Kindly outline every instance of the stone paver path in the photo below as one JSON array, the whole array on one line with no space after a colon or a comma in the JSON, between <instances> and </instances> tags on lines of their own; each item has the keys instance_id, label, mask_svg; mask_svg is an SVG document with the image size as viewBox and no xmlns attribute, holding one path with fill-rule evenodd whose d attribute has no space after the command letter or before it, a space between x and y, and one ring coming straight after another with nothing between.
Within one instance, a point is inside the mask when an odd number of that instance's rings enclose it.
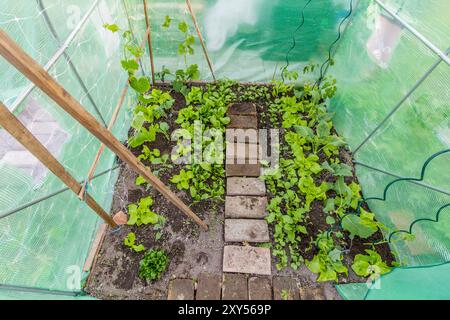
<instances>
[{"instance_id":1,"label":"stone paver path","mask_svg":"<svg viewBox=\"0 0 450 320\"><path fill-rule=\"evenodd\" d=\"M261 154L261 149L258 143L256 131L258 122L255 104L247 103L241 103L230 106L228 112L231 122L227 129L226 142L226 188L224 232L223 275L200 274L194 286L194 280L180 279L171 280L169 287L168 299L191 299L195 296L195 300L245 300L322 300L326 298L322 287L299 288L297 279L289 277L272 276L271 255L271 249L257 245L270 241L268 225L265 219L267 215L267 200L265 183L259 179L260 173L259 161ZM247 140L250 130L253 130L253 138ZM240 135L247 135L246 139ZM238 130L232 131L232 127Z\"/></svg>"},{"instance_id":2,"label":"stone paver path","mask_svg":"<svg viewBox=\"0 0 450 320\"><path fill-rule=\"evenodd\" d=\"M257 243L269 242L270 238L267 221L264 220L267 202L265 184L259 178L261 171L261 166L258 161L261 153L258 141L250 141L243 135L247 134L244 129L257 129L258 123L256 106L251 103L238 103L230 106L228 112L231 122L228 126L227 136L234 136L233 141L227 141L226 148L226 160L227 194L225 202L225 220L224 235L225 243L223 261L223 272L267 275L271 275L271 249L253 246ZM230 134L230 129L238 129L234 133ZM244 243L247 245L239 245L235 243Z\"/></svg>"},{"instance_id":3,"label":"stone paver path","mask_svg":"<svg viewBox=\"0 0 450 320\"><path fill-rule=\"evenodd\" d=\"M192 279L173 279L170 281L167 299L172 300L273 300L325 300L326 298L323 288L318 286L310 287L299 287L297 280L290 277L283 277L257 276L250 276L246 274L233 273L215 274L201 273L196 280Z\"/></svg>"}]
</instances>

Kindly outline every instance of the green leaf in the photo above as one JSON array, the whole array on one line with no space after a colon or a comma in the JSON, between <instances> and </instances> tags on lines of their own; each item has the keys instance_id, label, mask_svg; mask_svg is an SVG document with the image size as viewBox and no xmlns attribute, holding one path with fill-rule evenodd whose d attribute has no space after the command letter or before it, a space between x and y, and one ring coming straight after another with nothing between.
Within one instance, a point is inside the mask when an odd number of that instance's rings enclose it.
<instances>
[{"instance_id":1,"label":"green leaf","mask_svg":"<svg viewBox=\"0 0 450 320\"><path fill-rule=\"evenodd\" d=\"M186 72L188 75L188 79L191 80L198 80L200 76L200 72L197 64L192 64L187 68Z\"/></svg>"},{"instance_id":2,"label":"green leaf","mask_svg":"<svg viewBox=\"0 0 450 320\"><path fill-rule=\"evenodd\" d=\"M171 20L170 16L166 15L165 18L164 23L162 25L163 28L169 28L171 24L172 18Z\"/></svg>"},{"instance_id":3,"label":"green leaf","mask_svg":"<svg viewBox=\"0 0 450 320\"><path fill-rule=\"evenodd\" d=\"M138 58L142 56L144 52L142 48L140 46L136 45L130 43L130 44L125 45L125 49L129 52L136 58Z\"/></svg>"},{"instance_id":4,"label":"green leaf","mask_svg":"<svg viewBox=\"0 0 450 320\"><path fill-rule=\"evenodd\" d=\"M306 265L310 271L314 273L318 273L321 272L321 263L318 256L316 254L311 261L306 261Z\"/></svg>"},{"instance_id":5,"label":"green leaf","mask_svg":"<svg viewBox=\"0 0 450 320\"><path fill-rule=\"evenodd\" d=\"M297 133L301 136L306 137L313 137L314 135L314 133L312 129L306 126L301 126L295 125L294 128Z\"/></svg>"},{"instance_id":6,"label":"green leaf","mask_svg":"<svg viewBox=\"0 0 450 320\"><path fill-rule=\"evenodd\" d=\"M325 203L324 209L323 209L325 213L334 212L335 210L335 203L334 198L328 198Z\"/></svg>"},{"instance_id":7,"label":"green leaf","mask_svg":"<svg viewBox=\"0 0 450 320\"><path fill-rule=\"evenodd\" d=\"M122 68L130 74L133 74L138 70L139 66L137 62L133 59L128 59L130 60L121 60L121 62Z\"/></svg>"},{"instance_id":8,"label":"green leaf","mask_svg":"<svg viewBox=\"0 0 450 320\"><path fill-rule=\"evenodd\" d=\"M338 178L334 186L334 190L340 195L347 195L352 194L351 190L346 184L343 177L342 176Z\"/></svg>"},{"instance_id":9,"label":"green leaf","mask_svg":"<svg viewBox=\"0 0 450 320\"><path fill-rule=\"evenodd\" d=\"M342 164L335 164L333 165L334 169L334 175L337 176L353 176L352 169L351 167L346 164L340 163Z\"/></svg>"},{"instance_id":10,"label":"green leaf","mask_svg":"<svg viewBox=\"0 0 450 320\"><path fill-rule=\"evenodd\" d=\"M103 27L114 33L120 30L120 28L115 24L104 24Z\"/></svg>"},{"instance_id":11,"label":"green leaf","mask_svg":"<svg viewBox=\"0 0 450 320\"><path fill-rule=\"evenodd\" d=\"M330 225L336 224L335 223L336 221L335 220L332 216L327 216L326 219L326 223Z\"/></svg>"},{"instance_id":12,"label":"green leaf","mask_svg":"<svg viewBox=\"0 0 450 320\"><path fill-rule=\"evenodd\" d=\"M318 282L335 281L337 281L338 280L336 271L329 267L326 267L326 269L320 272L320 274L318 278L317 279Z\"/></svg>"},{"instance_id":13,"label":"green leaf","mask_svg":"<svg viewBox=\"0 0 450 320\"><path fill-rule=\"evenodd\" d=\"M147 182L144 177L140 176L138 176L135 181L135 183L138 187L139 186L146 184Z\"/></svg>"},{"instance_id":14,"label":"green leaf","mask_svg":"<svg viewBox=\"0 0 450 320\"><path fill-rule=\"evenodd\" d=\"M362 219L358 216L354 214L349 214L343 218L341 224L344 229L348 231L351 235L355 235L361 238L368 238L374 234L378 230L376 227L363 223Z\"/></svg>"},{"instance_id":15,"label":"green leaf","mask_svg":"<svg viewBox=\"0 0 450 320\"><path fill-rule=\"evenodd\" d=\"M352 267L356 274L363 277L372 276L379 276L388 272L392 269L384 262L383 262L381 257L376 251L365 249L367 255L359 254L356 255L353 262Z\"/></svg>"},{"instance_id":16,"label":"green leaf","mask_svg":"<svg viewBox=\"0 0 450 320\"><path fill-rule=\"evenodd\" d=\"M139 93L144 93L150 90L150 84L149 80L145 77L135 78L137 77L132 76L130 79L130 85L133 89Z\"/></svg>"},{"instance_id":17,"label":"green leaf","mask_svg":"<svg viewBox=\"0 0 450 320\"><path fill-rule=\"evenodd\" d=\"M188 24L184 21L183 21L178 24L178 28L181 32L186 33L188 30Z\"/></svg>"},{"instance_id":18,"label":"green leaf","mask_svg":"<svg viewBox=\"0 0 450 320\"><path fill-rule=\"evenodd\" d=\"M322 138L330 135L330 128L329 124L325 121L320 121L318 125L317 126L316 131L318 136Z\"/></svg>"},{"instance_id":19,"label":"green leaf","mask_svg":"<svg viewBox=\"0 0 450 320\"><path fill-rule=\"evenodd\" d=\"M160 129L165 132L167 132L169 130L169 126L167 122L161 122L159 125Z\"/></svg>"}]
</instances>

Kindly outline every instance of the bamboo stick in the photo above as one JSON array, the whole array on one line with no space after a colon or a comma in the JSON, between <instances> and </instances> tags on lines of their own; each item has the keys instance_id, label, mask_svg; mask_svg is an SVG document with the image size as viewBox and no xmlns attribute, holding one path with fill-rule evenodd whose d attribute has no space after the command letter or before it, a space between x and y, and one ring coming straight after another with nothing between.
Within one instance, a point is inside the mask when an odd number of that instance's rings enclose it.
<instances>
[{"instance_id":1,"label":"bamboo stick","mask_svg":"<svg viewBox=\"0 0 450 320\"><path fill-rule=\"evenodd\" d=\"M123 161L132 167L136 173L144 177L157 190L184 213L192 219L205 230L209 230L207 224L203 221L187 206L161 181L155 176L118 140L114 136L107 128L102 127L92 115L84 109L82 105L75 99L42 68L38 63L25 53L21 47L16 43L2 30L0 30L0 54L31 81L51 98L64 110L102 142L111 150Z\"/></svg>"},{"instance_id":2,"label":"bamboo stick","mask_svg":"<svg viewBox=\"0 0 450 320\"><path fill-rule=\"evenodd\" d=\"M77 195L82 186L76 181L76 180L64 167L45 147L9 110L1 101L0 104L0 125L19 142L40 161L53 173L68 187ZM89 207L107 223L113 227L117 227L117 225L113 220L93 198L88 194L86 194L86 202Z\"/></svg>"},{"instance_id":3,"label":"bamboo stick","mask_svg":"<svg viewBox=\"0 0 450 320\"><path fill-rule=\"evenodd\" d=\"M216 81L216 78L213 69L212 63L209 57L203 38L196 19L195 14L191 6L190 0L186 0L186 4L193 20L194 25L198 35L203 51L204 55L206 59L210 70L214 81Z\"/></svg>"}]
</instances>

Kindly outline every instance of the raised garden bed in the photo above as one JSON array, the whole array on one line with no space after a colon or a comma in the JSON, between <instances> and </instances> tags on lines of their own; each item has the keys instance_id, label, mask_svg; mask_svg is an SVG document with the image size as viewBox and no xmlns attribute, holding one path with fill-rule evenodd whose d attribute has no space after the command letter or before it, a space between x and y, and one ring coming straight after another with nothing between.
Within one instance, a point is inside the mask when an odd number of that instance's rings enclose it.
<instances>
[{"instance_id":1,"label":"raised garden bed","mask_svg":"<svg viewBox=\"0 0 450 320\"><path fill-rule=\"evenodd\" d=\"M201 119L209 129L226 116L216 109L237 102L254 102L258 108L259 128L280 128L281 168L280 175L265 178L269 193L268 219L271 233L271 242L263 245L271 247L274 254L272 275L292 275L308 285L317 280L317 273L330 289L333 283L356 282L366 281L351 270L356 254L365 254L365 249L372 249L371 243L380 243L373 247L383 260L390 266L394 260L388 246L384 241L377 222L372 220L367 207L362 204L364 219L370 219L362 226L349 226L342 228L340 221L349 212L357 212L360 196L358 184L351 160L351 155L332 127L318 128L319 121L313 121L313 108L318 108L324 112L327 90L333 90L333 83L326 83L317 99L313 97L317 92L304 87L294 88L280 83L268 85L242 85L227 81L211 85L188 85L178 92L171 86L163 84L141 101L141 105L164 111L158 118L154 117L152 122L144 121L143 126L148 130L153 124L161 129L154 138L136 146L136 128L130 129L128 145L136 156L142 155L144 146L151 151L158 149L159 153L143 157L142 161L187 204L191 204L192 210L210 225L209 232L204 232L161 195L145 184L136 186L137 175L122 165L114 196L112 214L121 210L129 213L131 204L138 204L139 200L150 196L153 201L150 210L159 216L156 222L141 225L125 226L114 232L109 230L102 245L97 262L86 290L96 297L107 299L166 299L169 278L195 278L202 272L220 274L222 270L225 173L223 164L216 164L216 171L208 178L196 177L205 173L200 169L187 180L188 187L183 186L180 179L172 179L183 171L188 172L193 169L182 164L174 164L162 155L170 154L177 143L169 140L168 135L181 126L188 127L194 119ZM167 254L169 261L167 269L161 274L161 278L153 281L142 279L139 274L139 263L148 249L163 249ZM316 138L320 129L323 136L337 137L325 153L322 142L317 142L320 150L308 149L310 142L295 143L293 138ZM131 231L135 234L135 246L142 244L145 250L137 252L124 244L124 240ZM323 189L312 192L298 184L310 176L315 187L323 185ZM186 100L193 109L201 112L189 118ZM366 238L350 234L350 231L371 234ZM207 191L200 189L199 183L214 185ZM287 190L295 190L295 198L286 198ZM211 115L206 109L213 109L218 118L211 121ZM306 164L298 159L307 159L314 154L318 156ZM225 131L225 120L215 126L220 130ZM306 196L312 197L309 207L305 207ZM205 96L215 96L217 92L217 97L205 103ZM297 169L295 173L286 171L293 166ZM343 204L344 198L348 196L348 203ZM304 151L302 155L298 153L300 147ZM206 199L201 199L202 194L207 194ZM171 94L162 99L163 93ZM291 227L295 229L294 234L289 231ZM338 277L332 280L334 271ZM335 199L332 205L328 199ZM328 125L331 119L325 118ZM189 189L194 185L197 190Z\"/></svg>"}]
</instances>

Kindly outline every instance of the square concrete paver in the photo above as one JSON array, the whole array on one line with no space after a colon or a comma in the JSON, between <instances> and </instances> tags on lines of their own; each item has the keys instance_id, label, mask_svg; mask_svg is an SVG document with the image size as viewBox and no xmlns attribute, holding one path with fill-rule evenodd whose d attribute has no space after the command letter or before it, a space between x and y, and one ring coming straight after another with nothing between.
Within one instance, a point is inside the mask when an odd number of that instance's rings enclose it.
<instances>
[{"instance_id":1,"label":"square concrete paver","mask_svg":"<svg viewBox=\"0 0 450 320\"><path fill-rule=\"evenodd\" d=\"M224 247L223 270L225 272L243 273L265 275L271 275L271 258L270 249L250 246L240 246L230 245Z\"/></svg>"},{"instance_id":2,"label":"square concrete paver","mask_svg":"<svg viewBox=\"0 0 450 320\"><path fill-rule=\"evenodd\" d=\"M227 196L225 200L225 218L264 218L267 214L266 208L267 206L267 197L243 196Z\"/></svg>"},{"instance_id":3,"label":"square concrete paver","mask_svg":"<svg viewBox=\"0 0 450 320\"><path fill-rule=\"evenodd\" d=\"M230 196L236 195L237 196L243 195L260 196L264 196L266 193L265 183L261 180L257 178L230 177L227 180L227 195Z\"/></svg>"},{"instance_id":4,"label":"square concrete paver","mask_svg":"<svg viewBox=\"0 0 450 320\"><path fill-rule=\"evenodd\" d=\"M225 242L266 242L270 241L269 231L267 221L263 220L251 219L225 219Z\"/></svg>"}]
</instances>

